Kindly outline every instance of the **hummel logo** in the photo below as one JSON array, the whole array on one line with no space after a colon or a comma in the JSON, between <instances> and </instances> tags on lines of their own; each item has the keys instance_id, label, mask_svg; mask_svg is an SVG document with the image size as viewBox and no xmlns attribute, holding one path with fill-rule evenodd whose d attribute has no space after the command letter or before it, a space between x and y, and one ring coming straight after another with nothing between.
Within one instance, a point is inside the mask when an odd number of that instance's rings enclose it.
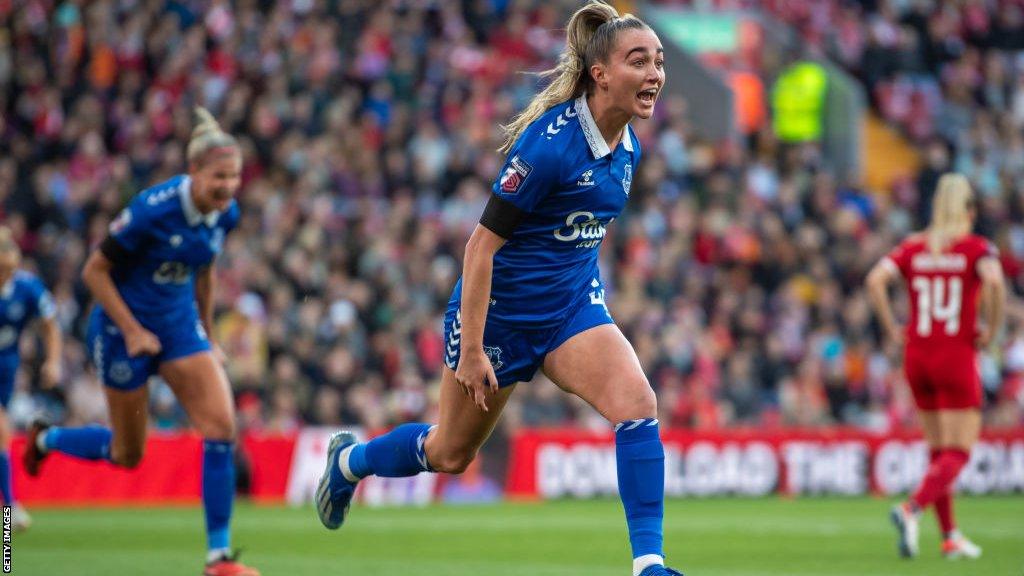
<instances>
[{"instance_id":1,"label":"hummel logo","mask_svg":"<svg viewBox=\"0 0 1024 576\"><path fill-rule=\"evenodd\" d=\"M578 186L593 186L597 183L592 179L593 174L593 170L586 170L581 176L578 180L577 183Z\"/></svg>"}]
</instances>

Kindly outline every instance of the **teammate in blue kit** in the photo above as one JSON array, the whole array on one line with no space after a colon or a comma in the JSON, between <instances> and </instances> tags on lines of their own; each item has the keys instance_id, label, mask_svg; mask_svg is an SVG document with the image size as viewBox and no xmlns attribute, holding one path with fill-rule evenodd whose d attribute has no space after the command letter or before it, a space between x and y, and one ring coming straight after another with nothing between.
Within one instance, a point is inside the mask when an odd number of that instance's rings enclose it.
<instances>
[{"instance_id":1,"label":"teammate in blue kit","mask_svg":"<svg viewBox=\"0 0 1024 576\"><path fill-rule=\"evenodd\" d=\"M507 159L480 222L467 243L462 280L456 285L445 318L446 355L442 378L438 425L405 424L363 445L347 432L335 434L329 442L327 464L315 495L319 518L327 528L336 529L344 522L357 482L365 476L404 477L427 471L460 473L468 466L492 430L516 382L530 381L539 368L562 389L582 397L614 425L619 487L632 548L634 576L680 574L664 566L663 539L664 453L658 430L656 398L631 347L610 317L598 268L598 252L607 227L623 210L640 156L640 146L628 123L633 117L649 118L665 80L662 46L648 25L603 3L591 3L576 11L567 27L567 46L551 84L508 126Z\"/></svg>"},{"instance_id":2,"label":"teammate in blue kit","mask_svg":"<svg viewBox=\"0 0 1024 576\"><path fill-rule=\"evenodd\" d=\"M30 273L18 269L21 259L21 252L8 228L0 226L0 493L5 504L12 506L12 527L17 530L27 529L31 523L31 518L15 497L12 482L12 473L9 449L12 433L6 410L13 394L16 374L20 362L19 345L21 333L34 318L40 318L45 349L45 360L40 371L41 385L47 389L60 381L62 345L61 335L52 298L40 280Z\"/></svg>"},{"instance_id":3,"label":"teammate in blue kit","mask_svg":"<svg viewBox=\"0 0 1024 576\"><path fill-rule=\"evenodd\" d=\"M112 427L56 428L37 423L31 428L24 462L30 475L38 474L41 461L51 450L90 460L105 460L128 469L137 466L143 456L147 426L147 379L157 372L168 383L203 439L202 493L209 549L204 576L259 576L257 571L240 563L231 552L229 528L235 485L234 459L235 419L230 385L220 363L219 352L210 342L214 283L213 263L228 233L239 221L239 209L233 198L240 185L241 155L236 139L222 131L208 111L196 109L197 122L187 148L188 172L139 193L111 224L108 238L88 258L81 276L97 301L90 318L86 339L90 354L105 387Z\"/></svg>"}]
</instances>

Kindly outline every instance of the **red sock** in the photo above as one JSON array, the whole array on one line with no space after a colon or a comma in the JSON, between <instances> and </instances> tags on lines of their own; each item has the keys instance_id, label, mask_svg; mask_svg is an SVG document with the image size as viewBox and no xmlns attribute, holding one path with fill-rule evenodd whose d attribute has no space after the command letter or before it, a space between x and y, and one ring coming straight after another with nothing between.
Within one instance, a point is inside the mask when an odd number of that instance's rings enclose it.
<instances>
[{"instance_id":1,"label":"red sock","mask_svg":"<svg viewBox=\"0 0 1024 576\"><path fill-rule=\"evenodd\" d=\"M935 508L943 538L946 538L955 528L952 503L952 489L950 491L941 495L934 503Z\"/></svg>"},{"instance_id":2,"label":"red sock","mask_svg":"<svg viewBox=\"0 0 1024 576\"><path fill-rule=\"evenodd\" d=\"M935 509L943 539L955 529L952 504L952 485L951 488L939 496L934 503ZM937 449L930 450L930 463L934 463L938 458L942 451Z\"/></svg>"},{"instance_id":3,"label":"red sock","mask_svg":"<svg viewBox=\"0 0 1024 576\"><path fill-rule=\"evenodd\" d=\"M953 483L969 459L968 452L958 449L943 449L931 463L921 484L911 499L912 503L922 510L937 500L944 494L948 494Z\"/></svg>"}]
</instances>

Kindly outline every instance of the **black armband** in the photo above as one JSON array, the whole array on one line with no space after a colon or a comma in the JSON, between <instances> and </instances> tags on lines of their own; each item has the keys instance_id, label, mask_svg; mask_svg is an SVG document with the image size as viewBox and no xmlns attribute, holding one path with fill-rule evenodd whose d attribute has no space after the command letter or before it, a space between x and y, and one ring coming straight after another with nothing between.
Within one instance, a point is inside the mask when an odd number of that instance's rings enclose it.
<instances>
[{"instance_id":1,"label":"black armband","mask_svg":"<svg viewBox=\"0 0 1024 576\"><path fill-rule=\"evenodd\" d=\"M124 266L131 265L135 259L135 255L112 236L108 235L99 246L100 252L115 266Z\"/></svg>"},{"instance_id":2,"label":"black armband","mask_svg":"<svg viewBox=\"0 0 1024 576\"><path fill-rule=\"evenodd\" d=\"M505 239L510 239L513 233L525 215L524 211L512 203L496 195L492 194L479 221L481 225Z\"/></svg>"}]
</instances>

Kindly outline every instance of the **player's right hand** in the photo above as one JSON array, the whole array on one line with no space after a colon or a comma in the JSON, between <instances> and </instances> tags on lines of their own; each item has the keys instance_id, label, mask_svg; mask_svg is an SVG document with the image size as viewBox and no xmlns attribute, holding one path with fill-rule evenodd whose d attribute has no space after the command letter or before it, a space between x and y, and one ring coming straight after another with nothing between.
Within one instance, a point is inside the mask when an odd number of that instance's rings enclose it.
<instances>
[{"instance_id":1,"label":"player's right hand","mask_svg":"<svg viewBox=\"0 0 1024 576\"><path fill-rule=\"evenodd\" d=\"M975 342L976 347L981 350L989 349L994 340L994 332L987 327L983 327L978 330Z\"/></svg>"},{"instance_id":2,"label":"player's right hand","mask_svg":"<svg viewBox=\"0 0 1024 576\"><path fill-rule=\"evenodd\" d=\"M60 359L47 360L42 366L40 374L42 387L44 389L50 389L56 386L61 380L63 371Z\"/></svg>"},{"instance_id":3,"label":"player's right hand","mask_svg":"<svg viewBox=\"0 0 1024 576\"><path fill-rule=\"evenodd\" d=\"M127 351L129 357L136 357L142 355L156 355L161 351L162 347L160 341L155 335L144 328L140 327L139 328L125 334L124 338Z\"/></svg>"},{"instance_id":4,"label":"player's right hand","mask_svg":"<svg viewBox=\"0 0 1024 576\"><path fill-rule=\"evenodd\" d=\"M461 356L456 371L456 380L463 390L482 411L488 411L485 400L485 395L487 390L494 394L499 388L494 370L487 356L482 349L468 353L467 346Z\"/></svg>"}]
</instances>

